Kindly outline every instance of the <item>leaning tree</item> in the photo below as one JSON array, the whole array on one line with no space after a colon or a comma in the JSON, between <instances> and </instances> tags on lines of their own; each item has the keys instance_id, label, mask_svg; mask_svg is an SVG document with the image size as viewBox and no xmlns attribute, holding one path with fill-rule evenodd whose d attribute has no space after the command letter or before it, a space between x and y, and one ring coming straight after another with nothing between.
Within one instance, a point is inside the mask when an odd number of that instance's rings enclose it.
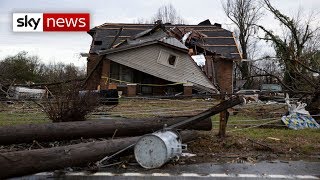
<instances>
[{"instance_id":1,"label":"leaning tree","mask_svg":"<svg viewBox=\"0 0 320 180\"><path fill-rule=\"evenodd\" d=\"M259 25L258 26L265 34L264 40L271 42L276 52L276 56L283 70L284 74L283 83L291 95L295 95L298 94L311 97L307 108L314 113L320 113L320 64L319 27L315 27L313 16L311 15L307 18L302 17L300 11L296 17L291 17L287 16L278 10L271 4L269 0L263 0L268 11L270 11L279 22L283 30L283 32L277 34L276 32Z\"/></svg>"}]
</instances>

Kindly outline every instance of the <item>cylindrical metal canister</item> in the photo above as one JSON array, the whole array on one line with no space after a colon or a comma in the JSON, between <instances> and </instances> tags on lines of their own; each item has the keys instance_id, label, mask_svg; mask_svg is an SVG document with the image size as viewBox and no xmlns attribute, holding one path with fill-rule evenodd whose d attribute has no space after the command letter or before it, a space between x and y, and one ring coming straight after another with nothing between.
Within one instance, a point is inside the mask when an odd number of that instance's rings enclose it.
<instances>
[{"instance_id":1,"label":"cylindrical metal canister","mask_svg":"<svg viewBox=\"0 0 320 180\"><path fill-rule=\"evenodd\" d=\"M179 157L182 153L182 148L181 139L178 133L174 131L168 130L159 131L154 133L145 135L139 139L134 148L135 158L139 164L143 167L148 169L161 167L163 165L171 159L175 157Z\"/></svg>"}]
</instances>

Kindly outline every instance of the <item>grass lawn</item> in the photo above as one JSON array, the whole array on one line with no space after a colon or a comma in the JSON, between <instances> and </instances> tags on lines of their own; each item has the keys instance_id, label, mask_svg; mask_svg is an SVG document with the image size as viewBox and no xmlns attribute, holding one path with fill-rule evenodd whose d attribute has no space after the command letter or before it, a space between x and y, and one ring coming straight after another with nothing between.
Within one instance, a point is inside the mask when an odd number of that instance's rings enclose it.
<instances>
[{"instance_id":1,"label":"grass lawn","mask_svg":"<svg viewBox=\"0 0 320 180\"><path fill-rule=\"evenodd\" d=\"M46 123L50 122L50 121L45 114L46 113L26 113L16 112L12 113L8 112L0 112L0 126L12 125L25 124L33 124L42 123Z\"/></svg>"},{"instance_id":2,"label":"grass lawn","mask_svg":"<svg viewBox=\"0 0 320 180\"><path fill-rule=\"evenodd\" d=\"M212 132L204 132L205 137L198 141L194 142L190 145L190 149L194 152L218 153L225 152L239 153L241 154L249 152L257 152L261 153L266 151L265 147L259 145L259 143L271 148L273 153L281 154L285 153L309 155L320 155L320 130L309 129L301 130L289 130L282 126L275 128L260 128L254 126L267 122L276 121L276 125L281 123L280 118L287 108L282 105L247 105L233 108L232 111L237 112L229 116L227 131L227 138L223 141L215 136L218 132L219 122L219 115L212 116L213 128ZM210 101L202 99L174 100L127 100L120 100L119 105L113 107L107 106L102 106L98 108L87 117L90 118L98 118L102 116L118 116L130 118L157 117L194 115L199 113L217 103L216 101ZM51 122L41 110L36 105L29 102L29 103L10 105L0 105L0 126L36 123L46 123Z\"/></svg>"},{"instance_id":3,"label":"grass lawn","mask_svg":"<svg viewBox=\"0 0 320 180\"><path fill-rule=\"evenodd\" d=\"M245 137L245 138L260 142L264 144L268 145L276 150L284 152L293 151L297 153L308 154L320 154L320 129L310 129L296 130L286 129L254 128L251 129L246 129L244 130L231 132L230 135L236 137Z\"/></svg>"}]
</instances>

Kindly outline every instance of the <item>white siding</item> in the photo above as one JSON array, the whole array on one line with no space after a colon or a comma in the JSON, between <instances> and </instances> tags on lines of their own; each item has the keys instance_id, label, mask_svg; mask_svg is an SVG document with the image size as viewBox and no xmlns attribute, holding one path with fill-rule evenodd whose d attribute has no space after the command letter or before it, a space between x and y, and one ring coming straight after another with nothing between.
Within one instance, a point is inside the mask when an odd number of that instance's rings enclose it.
<instances>
[{"instance_id":1,"label":"white siding","mask_svg":"<svg viewBox=\"0 0 320 180\"><path fill-rule=\"evenodd\" d=\"M189 82L203 86L210 89L215 90L215 88L213 85L200 69L189 55L176 50L171 49L161 45L149 45L151 46L146 46L135 49L129 50L107 55L107 58L113 61L118 63L138 70L146 73L169 81L186 83ZM171 53L177 56L177 61L174 68L162 64L158 62L161 50L167 52Z\"/></svg>"},{"instance_id":2,"label":"white siding","mask_svg":"<svg viewBox=\"0 0 320 180\"><path fill-rule=\"evenodd\" d=\"M159 55L157 62L163 65L167 66L171 68L175 68L177 66L179 59L179 55L178 55L174 53L163 50L160 50ZM175 62L173 65L170 65L168 60L170 56L171 55L172 55L176 57Z\"/></svg>"}]
</instances>

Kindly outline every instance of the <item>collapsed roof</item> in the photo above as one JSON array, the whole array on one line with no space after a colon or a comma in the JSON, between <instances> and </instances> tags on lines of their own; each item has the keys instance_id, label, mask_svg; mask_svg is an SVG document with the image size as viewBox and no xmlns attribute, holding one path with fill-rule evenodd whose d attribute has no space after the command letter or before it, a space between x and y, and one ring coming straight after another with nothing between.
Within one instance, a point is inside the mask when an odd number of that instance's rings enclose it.
<instances>
[{"instance_id":1,"label":"collapsed roof","mask_svg":"<svg viewBox=\"0 0 320 180\"><path fill-rule=\"evenodd\" d=\"M224 29L218 24L211 25L210 21L205 21L197 25L173 25L169 24L161 25L167 32L170 32L171 36L175 37L180 40L186 33L191 32L191 34L186 40L189 45L197 45L207 50L221 55L229 59L242 59L238 49L233 33L229 31ZM93 37L93 41L90 49L90 53L96 53L101 50L106 50L110 48L115 45L125 41L129 38L134 39L144 34L145 35L152 32L156 24L132 24L110 23L106 23L91 29L88 33Z\"/></svg>"},{"instance_id":2,"label":"collapsed roof","mask_svg":"<svg viewBox=\"0 0 320 180\"><path fill-rule=\"evenodd\" d=\"M130 49L144 46L154 44L159 44L173 48L184 52L188 52L188 48L177 39L176 38L171 36L162 26L162 24L158 24L153 27L154 28L148 29L122 41L117 44L110 44L111 48L104 50L97 50L96 53L100 55L103 55L121 51Z\"/></svg>"},{"instance_id":3,"label":"collapsed roof","mask_svg":"<svg viewBox=\"0 0 320 180\"><path fill-rule=\"evenodd\" d=\"M186 83L190 82L199 89L211 92L218 92L215 87L197 65L188 53L190 47L208 54L213 55L219 54L227 59L240 59L241 57L238 51L233 34L217 25L208 25L208 22L198 25L165 25L160 22L153 24L105 24L91 29L88 33L94 38L91 46L90 53L98 54L118 63L169 81ZM169 56L172 54L177 55L177 59L181 58L177 68L173 69L169 66L165 67L158 64L163 56ZM88 75L87 80L99 65L99 62ZM172 52L166 55L164 52L168 52L174 49L177 53ZM100 61L104 59L102 57Z\"/></svg>"},{"instance_id":4,"label":"collapsed roof","mask_svg":"<svg viewBox=\"0 0 320 180\"><path fill-rule=\"evenodd\" d=\"M217 92L216 88L209 80L193 60L188 54L188 48L178 40L167 33L159 27L155 26L154 31L148 30L136 36L130 38L116 45L111 49L98 51L98 55L105 55L109 59L115 62L154 76L173 82L180 83L192 83L196 88L210 92L215 93ZM166 63L170 55L175 56L175 63L172 65Z\"/></svg>"}]
</instances>

